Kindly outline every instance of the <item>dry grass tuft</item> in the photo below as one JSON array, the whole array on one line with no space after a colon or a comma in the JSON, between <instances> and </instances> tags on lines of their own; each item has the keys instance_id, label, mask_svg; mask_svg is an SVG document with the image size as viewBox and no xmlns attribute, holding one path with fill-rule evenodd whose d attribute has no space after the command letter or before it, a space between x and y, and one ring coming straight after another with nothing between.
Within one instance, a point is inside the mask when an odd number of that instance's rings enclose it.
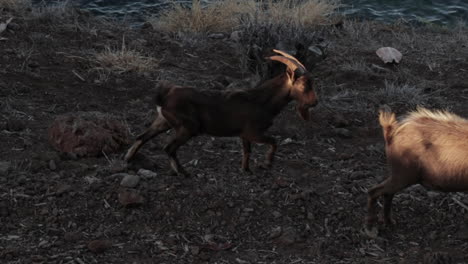
<instances>
[{"instance_id":1,"label":"dry grass tuft","mask_svg":"<svg viewBox=\"0 0 468 264\"><path fill-rule=\"evenodd\" d=\"M49 21L55 21L60 20L71 17L75 15L75 10L73 6L69 0L62 1L58 1L51 4L42 4L33 8L31 14L31 18L40 20Z\"/></svg>"},{"instance_id":2,"label":"dry grass tuft","mask_svg":"<svg viewBox=\"0 0 468 264\"><path fill-rule=\"evenodd\" d=\"M415 107L419 105L425 105L428 101L428 95L424 93L423 89L409 84L402 84L400 85L396 83L385 81L385 87L384 87L375 92L375 97L385 101L384 103L393 106L405 106L410 108Z\"/></svg>"},{"instance_id":3,"label":"dry grass tuft","mask_svg":"<svg viewBox=\"0 0 468 264\"><path fill-rule=\"evenodd\" d=\"M22 12L32 6L32 4L31 0L0 0L0 10L4 9L8 11L18 12Z\"/></svg>"},{"instance_id":4,"label":"dry grass tuft","mask_svg":"<svg viewBox=\"0 0 468 264\"><path fill-rule=\"evenodd\" d=\"M156 28L163 31L172 32L204 33L208 32L231 31L240 28L245 20L255 20L261 24L266 23L285 26L302 27L310 26L324 21L326 16L339 6L337 0L306 0L302 1L290 0L283 0L277 1L269 0L265 1L245 0L225 0L217 1L202 7L199 0L192 0L192 7L190 8L179 5L157 17L151 17L148 21Z\"/></svg>"},{"instance_id":5,"label":"dry grass tuft","mask_svg":"<svg viewBox=\"0 0 468 264\"><path fill-rule=\"evenodd\" d=\"M247 0L243 1L237 0L226 0L210 4L203 8L198 0L193 0L191 8L185 7L180 4L175 5L173 9L168 11L157 17L152 17L148 20L153 26L153 27L163 31L172 32L186 32L201 33L217 31L228 31L237 26L239 17L244 14L249 14L255 12L256 5L253 0Z\"/></svg>"},{"instance_id":6,"label":"dry grass tuft","mask_svg":"<svg viewBox=\"0 0 468 264\"><path fill-rule=\"evenodd\" d=\"M287 25L295 27L309 27L325 21L327 15L331 14L338 6L338 2L331 0L307 0L305 1L289 0L274 1L270 0L265 3L265 8L256 11L260 11L260 20L274 24L278 24Z\"/></svg>"},{"instance_id":7,"label":"dry grass tuft","mask_svg":"<svg viewBox=\"0 0 468 264\"><path fill-rule=\"evenodd\" d=\"M150 57L142 56L138 51L127 49L123 41L122 47L119 49L114 49L107 47L105 51L95 55L95 62L100 65L94 69L101 71L108 72L112 72L120 74L128 72L144 73L149 71L153 69L156 63L155 59Z\"/></svg>"}]
</instances>

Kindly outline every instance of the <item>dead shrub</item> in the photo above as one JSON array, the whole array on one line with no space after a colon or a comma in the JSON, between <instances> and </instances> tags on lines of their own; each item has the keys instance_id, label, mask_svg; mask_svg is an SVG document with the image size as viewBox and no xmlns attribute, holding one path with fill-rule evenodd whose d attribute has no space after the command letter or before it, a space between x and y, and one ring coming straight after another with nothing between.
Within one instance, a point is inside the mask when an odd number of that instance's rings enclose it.
<instances>
[{"instance_id":1,"label":"dead shrub","mask_svg":"<svg viewBox=\"0 0 468 264\"><path fill-rule=\"evenodd\" d=\"M99 66L94 69L99 71L110 72L121 74L127 72L131 72L142 73L150 71L155 66L156 62L154 58L148 57L143 55L139 52L135 50L128 49L125 45L125 41L124 40L120 49L115 49L108 47L102 52L95 54L95 61Z\"/></svg>"},{"instance_id":2,"label":"dead shrub","mask_svg":"<svg viewBox=\"0 0 468 264\"><path fill-rule=\"evenodd\" d=\"M191 8L177 4L170 10L157 17L152 17L147 20L155 27L160 30L170 32L178 32L201 33L221 31L231 31L242 27L242 18L252 20L253 18L258 19L263 23L269 23L277 25L286 25L295 27L300 26L310 26L324 21L326 16L332 12L338 5L336 0L310 0L298 1L294 0L266 1L244 0L224 0L214 2L203 7L198 0L192 0L192 4Z\"/></svg>"},{"instance_id":3,"label":"dead shrub","mask_svg":"<svg viewBox=\"0 0 468 264\"><path fill-rule=\"evenodd\" d=\"M4 10L17 13L20 13L24 11L32 6L32 4L31 0L0 0L0 10Z\"/></svg>"}]
</instances>

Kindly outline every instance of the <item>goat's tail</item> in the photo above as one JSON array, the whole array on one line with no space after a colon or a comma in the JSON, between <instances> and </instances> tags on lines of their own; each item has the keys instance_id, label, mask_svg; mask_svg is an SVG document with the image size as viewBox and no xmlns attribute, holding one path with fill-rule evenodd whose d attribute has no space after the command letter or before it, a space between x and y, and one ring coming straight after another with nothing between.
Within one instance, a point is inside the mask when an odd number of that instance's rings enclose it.
<instances>
[{"instance_id":1,"label":"goat's tail","mask_svg":"<svg viewBox=\"0 0 468 264\"><path fill-rule=\"evenodd\" d=\"M398 123L395 115L388 106L384 106L379 109L379 121L383 131L383 134L386 145L389 145L392 141L393 136L394 132L398 126Z\"/></svg>"},{"instance_id":2,"label":"goat's tail","mask_svg":"<svg viewBox=\"0 0 468 264\"><path fill-rule=\"evenodd\" d=\"M153 103L154 101L156 105L161 106L163 105L167 95L174 86L174 85L167 81L160 81L157 86L156 89L156 91L153 97Z\"/></svg>"}]
</instances>

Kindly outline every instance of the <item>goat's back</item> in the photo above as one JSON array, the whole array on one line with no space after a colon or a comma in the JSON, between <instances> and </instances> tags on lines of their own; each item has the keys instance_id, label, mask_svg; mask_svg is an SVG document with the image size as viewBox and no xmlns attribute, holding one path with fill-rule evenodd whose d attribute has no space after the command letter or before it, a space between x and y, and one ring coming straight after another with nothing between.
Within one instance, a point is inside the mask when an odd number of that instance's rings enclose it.
<instances>
[{"instance_id":1,"label":"goat's back","mask_svg":"<svg viewBox=\"0 0 468 264\"><path fill-rule=\"evenodd\" d=\"M409 114L406 118L399 122L397 126L392 132L392 143L387 146L387 155L392 166L402 166L406 168L416 168L421 174L420 176L430 181L431 185L461 187L456 185L462 185L468 187L468 120L447 112L431 111L421 108L416 111Z\"/></svg>"}]
</instances>

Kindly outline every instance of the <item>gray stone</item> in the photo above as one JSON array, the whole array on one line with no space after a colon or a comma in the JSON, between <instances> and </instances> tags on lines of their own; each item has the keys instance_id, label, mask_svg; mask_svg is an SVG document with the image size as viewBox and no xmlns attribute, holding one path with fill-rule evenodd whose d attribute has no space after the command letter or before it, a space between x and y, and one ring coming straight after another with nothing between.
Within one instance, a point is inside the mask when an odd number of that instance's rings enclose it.
<instances>
[{"instance_id":1,"label":"gray stone","mask_svg":"<svg viewBox=\"0 0 468 264\"><path fill-rule=\"evenodd\" d=\"M150 170L143 169L139 169L137 173L137 174L143 178L147 179L152 178L153 178L157 177L157 173Z\"/></svg>"},{"instance_id":2,"label":"gray stone","mask_svg":"<svg viewBox=\"0 0 468 264\"><path fill-rule=\"evenodd\" d=\"M7 161L0 161L0 175L5 175L9 172L11 164L11 162Z\"/></svg>"},{"instance_id":3,"label":"gray stone","mask_svg":"<svg viewBox=\"0 0 468 264\"><path fill-rule=\"evenodd\" d=\"M126 174L122 180L121 181L120 185L124 187L132 188L137 186L140 180L140 178L138 175Z\"/></svg>"},{"instance_id":4,"label":"gray stone","mask_svg":"<svg viewBox=\"0 0 468 264\"><path fill-rule=\"evenodd\" d=\"M225 38L225 35L222 33L215 33L208 35L209 38L214 39L221 39Z\"/></svg>"},{"instance_id":5,"label":"gray stone","mask_svg":"<svg viewBox=\"0 0 468 264\"><path fill-rule=\"evenodd\" d=\"M333 131L336 135L341 137L344 138L351 138L352 136L351 132L347 129L343 128L336 128L334 129L333 130Z\"/></svg>"},{"instance_id":6,"label":"gray stone","mask_svg":"<svg viewBox=\"0 0 468 264\"><path fill-rule=\"evenodd\" d=\"M243 32L239 30L235 31L233 31L230 36L230 38L232 41L239 42L241 40L242 34Z\"/></svg>"},{"instance_id":7,"label":"gray stone","mask_svg":"<svg viewBox=\"0 0 468 264\"><path fill-rule=\"evenodd\" d=\"M280 227L276 227L272 229L269 236L271 238L276 238L280 236L282 232L282 228Z\"/></svg>"},{"instance_id":8,"label":"gray stone","mask_svg":"<svg viewBox=\"0 0 468 264\"><path fill-rule=\"evenodd\" d=\"M57 168L56 164L54 160L50 160L49 163L49 168L50 170L55 171Z\"/></svg>"}]
</instances>

